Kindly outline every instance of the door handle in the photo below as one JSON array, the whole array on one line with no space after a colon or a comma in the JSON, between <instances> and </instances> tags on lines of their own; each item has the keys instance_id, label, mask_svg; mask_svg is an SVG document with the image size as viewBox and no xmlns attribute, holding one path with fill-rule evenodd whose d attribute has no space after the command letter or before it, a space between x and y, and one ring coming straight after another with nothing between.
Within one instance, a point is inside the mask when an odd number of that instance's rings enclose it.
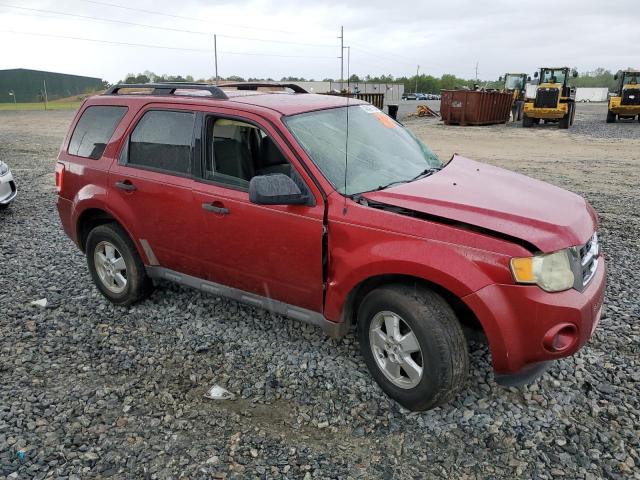
<instances>
[{"instance_id":1,"label":"door handle","mask_svg":"<svg viewBox=\"0 0 640 480\"><path fill-rule=\"evenodd\" d=\"M115 186L120 189L122 190L129 191L135 191L136 189L135 185L133 185L130 181L126 180L125 181L121 181L115 182Z\"/></svg>"},{"instance_id":2,"label":"door handle","mask_svg":"<svg viewBox=\"0 0 640 480\"><path fill-rule=\"evenodd\" d=\"M214 213L225 215L229 214L229 209L221 206L218 206L214 204L207 203L203 203L202 206L203 209Z\"/></svg>"}]
</instances>

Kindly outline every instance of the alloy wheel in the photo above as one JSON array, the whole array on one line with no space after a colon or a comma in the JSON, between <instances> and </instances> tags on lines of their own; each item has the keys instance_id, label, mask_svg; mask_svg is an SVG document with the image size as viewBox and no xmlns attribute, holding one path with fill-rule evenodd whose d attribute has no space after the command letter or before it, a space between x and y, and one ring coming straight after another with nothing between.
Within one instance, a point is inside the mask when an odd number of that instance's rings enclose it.
<instances>
[{"instance_id":1,"label":"alloy wheel","mask_svg":"<svg viewBox=\"0 0 640 480\"><path fill-rule=\"evenodd\" d=\"M99 278L103 285L111 292L117 294L121 293L126 289L128 281L127 278L127 269L125 261L123 257L116 247L111 243L107 241L102 241L96 245L94 252L94 265Z\"/></svg>"}]
</instances>

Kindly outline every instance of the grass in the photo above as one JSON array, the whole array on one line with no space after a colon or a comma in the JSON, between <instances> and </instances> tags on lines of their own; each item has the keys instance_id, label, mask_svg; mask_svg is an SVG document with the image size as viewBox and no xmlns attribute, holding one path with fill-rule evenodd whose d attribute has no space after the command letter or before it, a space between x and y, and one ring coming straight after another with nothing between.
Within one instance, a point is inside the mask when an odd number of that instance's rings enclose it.
<instances>
[{"instance_id":1,"label":"grass","mask_svg":"<svg viewBox=\"0 0 640 480\"><path fill-rule=\"evenodd\" d=\"M37 102L35 103L0 103L0 111L15 111L38 110L44 110L44 103ZM52 101L47 103L47 110L76 110L81 104L81 100L76 100L72 101Z\"/></svg>"}]
</instances>

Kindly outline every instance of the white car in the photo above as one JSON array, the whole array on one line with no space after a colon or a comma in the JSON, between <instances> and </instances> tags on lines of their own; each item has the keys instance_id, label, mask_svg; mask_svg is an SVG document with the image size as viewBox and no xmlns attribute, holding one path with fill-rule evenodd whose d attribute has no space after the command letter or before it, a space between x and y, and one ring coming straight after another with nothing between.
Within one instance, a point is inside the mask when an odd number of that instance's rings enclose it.
<instances>
[{"instance_id":1,"label":"white car","mask_svg":"<svg viewBox=\"0 0 640 480\"><path fill-rule=\"evenodd\" d=\"M0 162L0 210L6 209L15 198L17 194L17 188L14 180L8 165L1 161Z\"/></svg>"}]
</instances>

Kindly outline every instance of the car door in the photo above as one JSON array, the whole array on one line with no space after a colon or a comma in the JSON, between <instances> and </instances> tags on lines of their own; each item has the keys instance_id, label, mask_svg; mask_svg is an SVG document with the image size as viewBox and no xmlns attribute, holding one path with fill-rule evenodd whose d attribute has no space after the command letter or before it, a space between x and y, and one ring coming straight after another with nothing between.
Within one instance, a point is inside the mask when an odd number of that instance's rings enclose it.
<instances>
[{"instance_id":1,"label":"car door","mask_svg":"<svg viewBox=\"0 0 640 480\"><path fill-rule=\"evenodd\" d=\"M317 312L322 311L323 293L323 269L322 252L324 207L319 191L311 189L295 166L291 162L292 154L270 125L254 115L237 112L235 114L215 115L208 114L203 118L202 141L202 172L200 180L194 183L194 198L202 219L201 249L202 259L206 264L208 280ZM264 173L283 173L294 175L315 199L313 205L256 205L249 201L248 188L251 177ZM263 151L269 151L269 163L262 159Z\"/></svg>"},{"instance_id":2,"label":"car door","mask_svg":"<svg viewBox=\"0 0 640 480\"><path fill-rule=\"evenodd\" d=\"M192 189L193 181L192 171L194 155L194 134L197 114L190 110L149 107L138 115L126 137L118 162L114 163L109 173L110 202L121 216L125 216L127 224L150 264L193 275L200 273L194 229L198 226L200 218L193 211L194 202Z\"/></svg>"}]
</instances>

